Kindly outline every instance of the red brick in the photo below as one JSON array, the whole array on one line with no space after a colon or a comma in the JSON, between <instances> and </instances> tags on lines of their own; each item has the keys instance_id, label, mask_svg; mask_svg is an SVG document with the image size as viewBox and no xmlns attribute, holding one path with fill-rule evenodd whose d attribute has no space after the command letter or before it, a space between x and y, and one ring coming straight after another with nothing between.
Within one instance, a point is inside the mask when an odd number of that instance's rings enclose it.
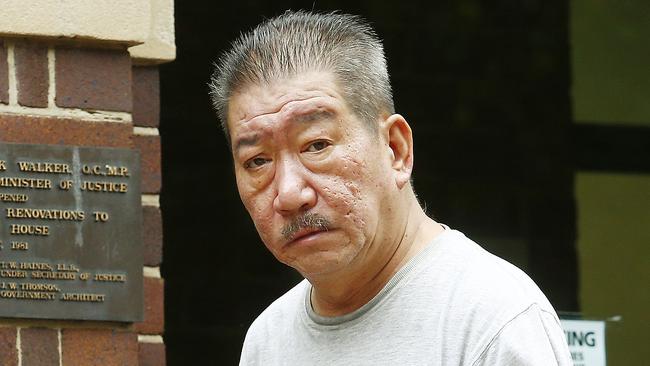
<instances>
[{"instance_id":1,"label":"red brick","mask_svg":"<svg viewBox=\"0 0 650 366\"><path fill-rule=\"evenodd\" d=\"M18 357L16 347L16 337L17 333L16 328L0 328L0 365L7 366L16 366L18 363Z\"/></svg>"},{"instance_id":2,"label":"red brick","mask_svg":"<svg viewBox=\"0 0 650 366\"><path fill-rule=\"evenodd\" d=\"M34 107L47 107L48 103L48 94L49 78L47 54L47 47L37 44L20 43L15 45L14 50L14 56L16 68L16 77L18 93L18 102L20 105Z\"/></svg>"},{"instance_id":3,"label":"red brick","mask_svg":"<svg viewBox=\"0 0 650 366\"><path fill-rule=\"evenodd\" d=\"M7 104L9 103L8 68L7 57L7 52L4 43L0 42L0 103Z\"/></svg>"},{"instance_id":4,"label":"red brick","mask_svg":"<svg viewBox=\"0 0 650 366\"><path fill-rule=\"evenodd\" d=\"M43 144L57 144L87 146L121 147L128 148L132 147L132 125L127 123L101 122L91 122L72 119L48 117L40 117L17 115L0 115L0 142L7 142Z\"/></svg>"},{"instance_id":5,"label":"red brick","mask_svg":"<svg viewBox=\"0 0 650 366\"><path fill-rule=\"evenodd\" d=\"M23 328L20 332L22 356L22 366L59 366L58 335L58 331L52 329L36 328Z\"/></svg>"},{"instance_id":6,"label":"red brick","mask_svg":"<svg viewBox=\"0 0 650 366\"><path fill-rule=\"evenodd\" d=\"M132 91L133 95L133 122L135 126L150 127L159 127L160 109L159 80L159 74L158 67L154 66L134 66L132 71L133 79Z\"/></svg>"},{"instance_id":7,"label":"red brick","mask_svg":"<svg viewBox=\"0 0 650 366\"><path fill-rule=\"evenodd\" d=\"M113 366L138 366L138 348L137 335L129 332L119 332L114 330L102 329L64 329L62 336L62 364L66 366L86 366L90 365Z\"/></svg>"},{"instance_id":8,"label":"red brick","mask_svg":"<svg viewBox=\"0 0 650 366\"><path fill-rule=\"evenodd\" d=\"M127 50L110 50L67 48L56 48L56 105L62 107L119 111L131 112L132 108L131 77L131 61Z\"/></svg>"},{"instance_id":9,"label":"red brick","mask_svg":"<svg viewBox=\"0 0 650 366\"><path fill-rule=\"evenodd\" d=\"M144 279L144 321L140 323L136 323L135 328L140 334L162 334L164 331L164 283L163 279L146 277Z\"/></svg>"},{"instance_id":10,"label":"red brick","mask_svg":"<svg viewBox=\"0 0 650 366\"><path fill-rule=\"evenodd\" d=\"M157 344L147 343L139 343L139 366L165 366L166 364L165 345L161 343Z\"/></svg>"},{"instance_id":11,"label":"red brick","mask_svg":"<svg viewBox=\"0 0 650 366\"><path fill-rule=\"evenodd\" d=\"M134 142L135 148L139 150L141 155L141 189L143 193L159 193L161 188L161 155L160 136L140 136L136 135L134 138Z\"/></svg>"},{"instance_id":12,"label":"red brick","mask_svg":"<svg viewBox=\"0 0 650 366\"><path fill-rule=\"evenodd\" d=\"M143 236L144 264L148 266L159 266L162 261L162 242L163 238L162 227L162 216L159 208L146 206L143 209L143 228L142 232Z\"/></svg>"}]
</instances>

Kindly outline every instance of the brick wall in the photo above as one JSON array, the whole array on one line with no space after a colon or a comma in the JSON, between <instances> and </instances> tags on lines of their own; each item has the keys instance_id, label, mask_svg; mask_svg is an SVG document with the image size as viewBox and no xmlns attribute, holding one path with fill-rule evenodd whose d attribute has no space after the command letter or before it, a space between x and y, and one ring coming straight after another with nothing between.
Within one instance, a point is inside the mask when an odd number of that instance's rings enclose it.
<instances>
[{"instance_id":1,"label":"brick wall","mask_svg":"<svg viewBox=\"0 0 650 366\"><path fill-rule=\"evenodd\" d=\"M46 320L0 319L0 365L13 366L51 365L55 366L94 365L165 365L163 298L163 280L159 274L162 260L162 223L159 201L161 181L159 122L159 93L158 70L157 66L134 66L126 49L106 49L84 46L57 45L33 41L0 39L0 142L130 148L139 150L141 156L145 310L144 321L136 324Z\"/></svg>"}]
</instances>

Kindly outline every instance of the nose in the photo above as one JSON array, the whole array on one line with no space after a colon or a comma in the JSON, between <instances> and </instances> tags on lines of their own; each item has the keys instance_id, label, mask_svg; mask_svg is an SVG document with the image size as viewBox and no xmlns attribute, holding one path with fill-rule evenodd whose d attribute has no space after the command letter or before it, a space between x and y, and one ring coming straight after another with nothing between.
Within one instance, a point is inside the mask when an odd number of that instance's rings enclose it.
<instances>
[{"instance_id":1,"label":"nose","mask_svg":"<svg viewBox=\"0 0 650 366\"><path fill-rule=\"evenodd\" d=\"M292 215L297 212L306 211L315 206L317 199L317 195L314 189L309 182L305 179L306 169L300 162L288 157L282 159L276 163L275 182L277 189L277 194L273 203L274 209L279 213L283 215Z\"/></svg>"}]
</instances>

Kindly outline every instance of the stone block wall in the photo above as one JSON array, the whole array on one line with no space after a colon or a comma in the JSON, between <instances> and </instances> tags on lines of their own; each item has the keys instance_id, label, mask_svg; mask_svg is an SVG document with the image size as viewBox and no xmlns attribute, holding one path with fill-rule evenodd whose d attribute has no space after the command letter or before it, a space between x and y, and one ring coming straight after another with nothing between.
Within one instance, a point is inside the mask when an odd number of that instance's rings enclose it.
<instances>
[{"instance_id":1,"label":"stone block wall","mask_svg":"<svg viewBox=\"0 0 650 366\"><path fill-rule=\"evenodd\" d=\"M14 319L0 319L0 364L6 366L145 365L165 365L165 347L163 342L164 320L164 281L159 273L162 260L162 223L159 201L161 186L160 137L158 132L159 114L159 93L158 66L134 66L126 45L65 43L38 39L0 38L0 142L108 147L115 147L140 150L141 162L144 268L144 322L132 323Z\"/></svg>"}]
</instances>

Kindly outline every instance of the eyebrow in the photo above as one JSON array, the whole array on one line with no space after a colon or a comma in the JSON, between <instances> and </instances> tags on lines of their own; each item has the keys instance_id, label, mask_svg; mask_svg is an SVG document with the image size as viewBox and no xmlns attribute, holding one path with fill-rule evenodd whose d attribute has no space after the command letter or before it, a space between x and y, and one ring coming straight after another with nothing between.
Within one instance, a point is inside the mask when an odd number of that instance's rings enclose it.
<instances>
[{"instance_id":1,"label":"eyebrow","mask_svg":"<svg viewBox=\"0 0 650 366\"><path fill-rule=\"evenodd\" d=\"M291 117L291 121L297 123L309 123L325 119L331 119L334 113L328 110L324 109L319 109L317 110L300 114L292 118ZM247 146L252 146L256 145L259 141L259 136L260 135L256 134L248 137L243 137L237 140L234 147L235 152L238 152L242 147Z\"/></svg>"},{"instance_id":2,"label":"eyebrow","mask_svg":"<svg viewBox=\"0 0 650 366\"><path fill-rule=\"evenodd\" d=\"M237 152L241 147L246 146L252 146L257 144L259 140L259 135L255 134L255 135L248 137L244 137L237 140L235 146L235 151Z\"/></svg>"},{"instance_id":3,"label":"eyebrow","mask_svg":"<svg viewBox=\"0 0 650 366\"><path fill-rule=\"evenodd\" d=\"M297 116L292 118L292 121L300 123L306 123L313 122L319 120L326 119L330 119L334 113L326 109L319 109L314 111L313 111L297 115Z\"/></svg>"}]
</instances>

